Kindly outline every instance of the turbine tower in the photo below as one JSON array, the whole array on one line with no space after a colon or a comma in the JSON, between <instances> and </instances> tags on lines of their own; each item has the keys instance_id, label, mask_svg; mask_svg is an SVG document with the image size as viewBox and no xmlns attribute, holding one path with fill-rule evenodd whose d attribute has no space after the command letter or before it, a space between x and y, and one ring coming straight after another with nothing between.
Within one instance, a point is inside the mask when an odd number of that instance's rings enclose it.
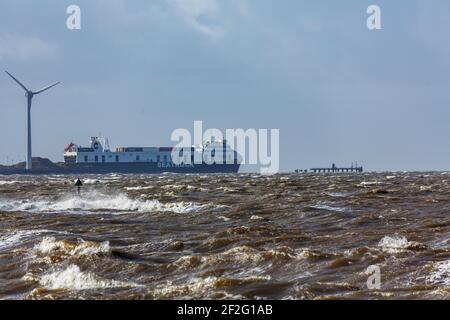
<instances>
[{"instance_id":1,"label":"turbine tower","mask_svg":"<svg viewBox=\"0 0 450 320\"><path fill-rule=\"evenodd\" d=\"M55 83L51 85L45 87L39 90L34 92L28 89L18 80L12 75L9 72L5 71L11 78L25 90L25 95L27 99L27 148L26 153L27 151L26 164L26 170L32 170L32 154L31 131L31 112L32 100L34 96L39 94L59 84L60 82Z\"/></svg>"}]
</instances>

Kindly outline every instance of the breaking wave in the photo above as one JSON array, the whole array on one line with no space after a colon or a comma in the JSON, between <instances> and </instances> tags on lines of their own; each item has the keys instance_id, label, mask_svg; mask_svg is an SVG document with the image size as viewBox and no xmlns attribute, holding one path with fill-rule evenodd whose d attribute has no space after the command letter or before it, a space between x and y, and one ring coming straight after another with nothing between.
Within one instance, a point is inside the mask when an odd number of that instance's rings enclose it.
<instances>
[{"instance_id":1,"label":"breaking wave","mask_svg":"<svg viewBox=\"0 0 450 320\"><path fill-rule=\"evenodd\" d=\"M84 256L93 255L104 253L109 253L111 249L108 242L101 242L85 241L81 239L76 243L65 240L57 240L53 237L45 237L41 242L34 247L34 251L36 255L49 255L57 253L64 255L79 256L86 255Z\"/></svg>"},{"instance_id":2,"label":"breaking wave","mask_svg":"<svg viewBox=\"0 0 450 320\"><path fill-rule=\"evenodd\" d=\"M446 261L440 262L434 264L433 267L433 271L427 278L427 282L434 284L448 286L450 285L450 260Z\"/></svg>"},{"instance_id":3,"label":"breaking wave","mask_svg":"<svg viewBox=\"0 0 450 320\"><path fill-rule=\"evenodd\" d=\"M309 257L311 253L307 250L299 249L294 249L286 247L282 247L268 250L259 250L246 246L242 246L238 247L235 247L224 252L210 255L202 256L194 255L184 256L175 261L167 266L170 270L171 268L182 269L189 269L209 267L215 265L223 265L229 263L234 265L238 264L243 266L258 265L265 262L272 263L284 263L290 260L302 260Z\"/></svg>"},{"instance_id":4,"label":"breaking wave","mask_svg":"<svg viewBox=\"0 0 450 320\"><path fill-rule=\"evenodd\" d=\"M60 270L37 277L27 275L23 278L26 280L36 281L45 288L51 290L59 290L63 289L70 290L86 290L101 289L123 287L129 287L130 284L113 280L104 279L90 272L84 272L76 265L71 265L64 269Z\"/></svg>"},{"instance_id":5,"label":"breaking wave","mask_svg":"<svg viewBox=\"0 0 450 320\"><path fill-rule=\"evenodd\" d=\"M416 242L410 241L405 237L396 236L392 237L388 236L386 236L378 242L378 247L381 247L384 252L391 253L398 253L406 250L423 249L425 248L423 244Z\"/></svg>"},{"instance_id":6,"label":"breaking wave","mask_svg":"<svg viewBox=\"0 0 450 320\"><path fill-rule=\"evenodd\" d=\"M33 262L36 266L30 265L30 270L23 278L23 280L36 282L44 288L50 290L73 290L71 291L102 289L124 287L136 287L140 285L132 283L124 282L103 278L89 271L82 271L79 266L73 263L74 259L87 258L101 257L102 255L111 253L111 248L108 241L102 242L86 241L80 238L76 241L58 240L54 237L48 236L43 238L41 242L35 245L32 251L34 258ZM52 266L50 270L43 274L36 274L35 272L40 270L43 265L42 262ZM35 268L39 265L41 267Z\"/></svg>"},{"instance_id":7,"label":"breaking wave","mask_svg":"<svg viewBox=\"0 0 450 320\"><path fill-rule=\"evenodd\" d=\"M269 281L271 280L271 276L254 276L234 278L221 278L214 276L203 278L192 278L188 281L184 283L176 284L169 282L158 286L154 289L150 291L151 296L158 299L174 299L182 297L185 299L198 299L206 295L218 299L243 299L243 295L232 294L228 293L227 290L234 287L240 287L257 283Z\"/></svg>"},{"instance_id":8,"label":"breaking wave","mask_svg":"<svg viewBox=\"0 0 450 320\"><path fill-rule=\"evenodd\" d=\"M204 205L188 202L166 203L162 203L157 200L142 200L132 199L123 194L112 196L96 194L85 197L72 197L55 200L25 200L21 201L17 200L0 200L0 211L13 212L21 211L30 212L75 212L79 211L83 212L96 211L135 212L163 212L186 213L196 212L212 206Z\"/></svg>"},{"instance_id":9,"label":"breaking wave","mask_svg":"<svg viewBox=\"0 0 450 320\"><path fill-rule=\"evenodd\" d=\"M7 249L15 246L25 241L30 240L37 236L44 234L56 234L54 233L68 234L64 232L59 232L47 230L24 230L22 231L17 231L1 236L0 237L0 250L5 249Z\"/></svg>"},{"instance_id":10,"label":"breaking wave","mask_svg":"<svg viewBox=\"0 0 450 320\"><path fill-rule=\"evenodd\" d=\"M0 186L7 185L12 185L20 182L18 181L0 181Z\"/></svg>"},{"instance_id":11,"label":"breaking wave","mask_svg":"<svg viewBox=\"0 0 450 320\"><path fill-rule=\"evenodd\" d=\"M378 181L364 181L360 183L356 186L359 187L363 188L367 187L381 185L382 183Z\"/></svg>"},{"instance_id":12,"label":"breaking wave","mask_svg":"<svg viewBox=\"0 0 450 320\"><path fill-rule=\"evenodd\" d=\"M128 191L132 191L149 190L155 188L154 186L140 186L136 187L127 187L124 189Z\"/></svg>"}]
</instances>

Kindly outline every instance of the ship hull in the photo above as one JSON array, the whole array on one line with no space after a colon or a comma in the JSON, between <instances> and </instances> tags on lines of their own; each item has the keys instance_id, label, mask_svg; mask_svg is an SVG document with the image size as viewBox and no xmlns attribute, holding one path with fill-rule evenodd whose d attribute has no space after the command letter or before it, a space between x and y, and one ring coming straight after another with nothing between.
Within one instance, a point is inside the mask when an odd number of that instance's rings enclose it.
<instances>
[{"instance_id":1,"label":"ship hull","mask_svg":"<svg viewBox=\"0 0 450 320\"><path fill-rule=\"evenodd\" d=\"M124 174L153 174L168 173L191 174L216 173L238 173L241 164L214 164L210 165L206 164L178 166L172 165L164 165L160 163L152 163L140 162L138 163L97 163L93 164L89 163L75 163L71 164L65 163L54 164L50 167L36 167L29 171L24 168L20 168L6 167L0 168L0 175L36 175L59 174L109 174L113 173Z\"/></svg>"},{"instance_id":2,"label":"ship hull","mask_svg":"<svg viewBox=\"0 0 450 320\"><path fill-rule=\"evenodd\" d=\"M89 174L107 174L111 173L130 174L147 174L170 173L195 174L200 173L238 173L240 165L238 164L212 164L210 165L206 164L185 166L163 165L156 163L147 163L143 162L141 163L109 163L87 164L80 163L68 165L64 165L64 169L70 173Z\"/></svg>"}]
</instances>

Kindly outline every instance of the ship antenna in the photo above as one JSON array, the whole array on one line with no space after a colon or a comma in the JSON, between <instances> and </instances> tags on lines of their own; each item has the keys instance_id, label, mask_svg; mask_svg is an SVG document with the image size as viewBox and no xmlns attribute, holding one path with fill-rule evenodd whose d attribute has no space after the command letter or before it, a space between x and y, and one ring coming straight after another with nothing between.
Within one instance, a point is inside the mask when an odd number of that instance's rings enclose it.
<instances>
[{"instance_id":1,"label":"ship antenna","mask_svg":"<svg viewBox=\"0 0 450 320\"><path fill-rule=\"evenodd\" d=\"M103 149L107 150L110 150L109 141L107 137L105 140L105 148Z\"/></svg>"}]
</instances>

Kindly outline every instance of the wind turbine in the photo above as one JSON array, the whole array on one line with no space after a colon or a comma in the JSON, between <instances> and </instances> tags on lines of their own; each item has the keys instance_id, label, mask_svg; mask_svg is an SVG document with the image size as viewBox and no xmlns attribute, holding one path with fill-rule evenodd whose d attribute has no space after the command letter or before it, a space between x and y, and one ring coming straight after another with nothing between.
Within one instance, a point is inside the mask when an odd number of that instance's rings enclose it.
<instances>
[{"instance_id":1,"label":"wind turbine","mask_svg":"<svg viewBox=\"0 0 450 320\"><path fill-rule=\"evenodd\" d=\"M55 83L51 85L45 87L39 90L34 92L28 89L18 80L12 75L9 72L5 71L11 78L25 90L25 95L27 98L27 145L26 170L32 170L32 154L31 131L31 112L32 100L34 96L39 94L59 84L60 82Z\"/></svg>"}]
</instances>

